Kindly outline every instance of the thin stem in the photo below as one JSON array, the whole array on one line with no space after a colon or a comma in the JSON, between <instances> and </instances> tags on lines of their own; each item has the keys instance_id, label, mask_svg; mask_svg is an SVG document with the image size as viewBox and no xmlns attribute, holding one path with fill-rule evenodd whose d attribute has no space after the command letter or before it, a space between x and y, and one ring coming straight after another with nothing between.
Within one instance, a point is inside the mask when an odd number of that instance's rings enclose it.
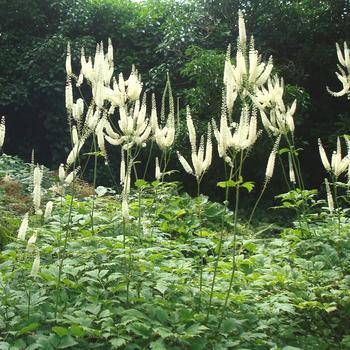
<instances>
[{"instance_id":1,"label":"thin stem","mask_svg":"<svg viewBox=\"0 0 350 350\"><path fill-rule=\"evenodd\" d=\"M201 212L200 193L200 185L201 179L197 178L197 197L198 205L197 210L199 223L200 235L202 239L201 220ZM203 259L201 249L200 247L200 271L199 290L199 305L201 302L202 289L203 281Z\"/></svg>"},{"instance_id":2,"label":"thin stem","mask_svg":"<svg viewBox=\"0 0 350 350\"><path fill-rule=\"evenodd\" d=\"M337 184L336 186L337 181L337 177L333 174L332 176L333 184L334 195L335 205L336 206L335 210L337 213L337 224L338 236L340 233L341 224L340 215L340 210L338 201L338 197Z\"/></svg>"},{"instance_id":3,"label":"thin stem","mask_svg":"<svg viewBox=\"0 0 350 350\"><path fill-rule=\"evenodd\" d=\"M149 153L146 164L143 176L144 181L145 179L145 178L147 174L148 169L151 157L153 148L154 140L152 139Z\"/></svg>"},{"instance_id":4,"label":"thin stem","mask_svg":"<svg viewBox=\"0 0 350 350\"><path fill-rule=\"evenodd\" d=\"M256 201L249 218L247 225L249 227L250 224L255 212L260 201L261 200L264 193L267 187L267 180L265 180L264 183L264 185L258 198L257 201Z\"/></svg>"},{"instance_id":5,"label":"thin stem","mask_svg":"<svg viewBox=\"0 0 350 350\"><path fill-rule=\"evenodd\" d=\"M211 286L209 301L208 309L207 311L206 322L208 321L213 297L214 289L217 273L219 260L221 256L223 239L224 229L224 225L225 217L228 207L229 186L226 186L225 191L224 214L223 212L221 223L221 228L219 240L218 251L214 264L214 271L213 278ZM233 170L232 166L230 169L230 174L228 180L227 177L226 163L224 163L225 173L225 177L227 181L231 180L233 171Z\"/></svg>"},{"instance_id":6,"label":"thin stem","mask_svg":"<svg viewBox=\"0 0 350 350\"><path fill-rule=\"evenodd\" d=\"M240 185L238 184L236 188L235 204L234 221L234 226L233 247L232 266L231 277L229 282L229 286L226 295L224 304L222 309L221 316L219 323L218 328L220 328L223 320L224 315L233 284L234 277L236 270L236 251L237 235L238 217L238 213L240 194ZM238 180L241 176L242 171L243 155L243 151L241 151L240 156L239 168L238 175Z\"/></svg>"},{"instance_id":7,"label":"thin stem","mask_svg":"<svg viewBox=\"0 0 350 350\"><path fill-rule=\"evenodd\" d=\"M125 251L126 243L126 222L124 218L123 219L122 224L123 240L123 248Z\"/></svg>"},{"instance_id":8,"label":"thin stem","mask_svg":"<svg viewBox=\"0 0 350 350\"><path fill-rule=\"evenodd\" d=\"M97 149L96 144L95 135L93 136L94 154L95 152L94 159L94 164L93 183L93 187L94 191L92 204L91 217L91 225L92 233L94 233L94 212L96 196L95 188L96 188L97 169L97 153L96 155Z\"/></svg>"},{"instance_id":9,"label":"thin stem","mask_svg":"<svg viewBox=\"0 0 350 350\"><path fill-rule=\"evenodd\" d=\"M285 138L288 144L290 151L292 161L294 168L295 169L298 183L298 185L303 191L305 188L303 178L301 173L301 169L299 160L298 158L295 154L295 147L293 139L291 143L287 135L285 135Z\"/></svg>"},{"instance_id":10,"label":"thin stem","mask_svg":"<svg viewBox=\"0 0 350 350\"><path fill-rule=\"evenodd\" d=\"M65 236L64 243L62 250L59 251L59 258L60 256L58 275L57 279L56 292L56 296L55 307L54 316L57 323L57 315L59 300L59 296L61 281L61 279L63 264L65 258L65 254L68 243L68 236L69 234L71 221L74 195L74 190L73 193L71 197L69 208L68 220L67 227L65 232Z\"/></svg>"}]
</instances>

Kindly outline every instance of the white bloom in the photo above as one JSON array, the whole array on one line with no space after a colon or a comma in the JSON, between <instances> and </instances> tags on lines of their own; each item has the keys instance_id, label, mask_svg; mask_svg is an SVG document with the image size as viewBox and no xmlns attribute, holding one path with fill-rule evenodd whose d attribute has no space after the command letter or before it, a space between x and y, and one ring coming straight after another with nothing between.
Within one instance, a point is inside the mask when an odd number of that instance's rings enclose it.
<instances>
[{"instance_id":1,"label":"white bloom","mask_svg":"<svg viewBox=\"0 0 350 350\"><path fill-rule=\"evenodd\" d=\"M186 172L195 176L198 181L208 169L211 164L212 158L211 128L209 123L208 127L206 147L204 145L204 135L201 136L199 146L197 151L196 138L196 133L193 124L192 119L190 114L188 112L187 118L187 122L189 134L191 145L191 152L192 168L183 156L177 151L178 158L183 167Z\"/></svg>"},{"instance_id":2,"label":"white bloom","mask_svg":"<svg viewBox=\"0 0 350 350\"><path fill-rule=\"evenodd\" d=\"M76 126L73 126L71 130L72 139L73 145L75 145L79 142L79 138Z\"/></svg>"},{"instance_id":3,"label":"white bloom","mask_svg":"<svg viewBox=\"0 0 350 350\"><path fill-rule=\"evenodd\" d=\"M243 47L245 44L247 39L246 32L245 23L242 11L240 10L239 9L238 17L239 37L239 41L241 46Z\"/></svg>"},{"instance_id":4,"label":"white bloom","mask_svg":"<svg viewBox=\"0 0 350 350\"><path fill-rule=\"evenodd\" d=\"M47 203L45 209L44 216L44 220L45 222L48 221L51 216L53 208L53 203L54 202L50 201L48 202Z\"/></svg>"},{"instance_id":5,"label":"white bloom","mask_svg":"<svg viewBox=\"0 0 350 350\"><path fill-rule=\"evenodd\" d=\"M17 238L20 240L25 240L26 233L28 228L28 222L29 218L28 217L28 213L26 213L23 218L20 226L18 232Z\"/></svg>"},{"instance_id":6,"label":"white bloom","mask_svg":"<svg viewBox=\"0 0 350 350\"><path fill-rule=\"evenodd\" d=\"M66 84L65 94L66 108L68 113L71 114L73 109L73 96L71 80L72 79L68 78Z\"/></svg>"},{"instance_id":7,"label":"white bloom","mask_svg":"<svg viewBox=\"0 0 350 350\"><path fill-rule=\"evenodd\" d=\"M124 197L123 196L122 203L122 216L125 221L128 221L130 218L129 213L129 209L127 199Z\"/></svg>"},{"instance_id":8,"label":"white bloom","mask_svg":"<svg viewBox=\"0 0 350 350\"><path fill-rule=\"evenodd\" d=\"M38 165L34 168L33 177L33 182L34 186L40 186L41 184L43 173L43 169Z\"/></svg>"},{"instance_id":9,"label":"white bloom","mask_svg":"<svg viewBox=\"0 0 350 350\"><path fill-rule=\"evenodd\" d=\"M126 172L125 160L124 156L124 152L125 151L121 150L121 155L120 172L120 183L123 184L124 184Z\"/></svg>"},{"instance_id":10,"label":"white bloom","mask_svg":"<svg viewBox=\"0 0 350 350\"><path fill-rule=\"evenodd\" d=\"M289 172L289 178L291 183L295 184L296 182L295 174L293 165L292 160L292 158L290 153L288 153Z\"/></svg>"},{"instance_id":11,"label":"white bloom","mask_svg":"<svg viewBox=\"0 0 350 350\"><path fill-rule=\"evenodd\" d=\"M274 170L275 164L276 155L278 150L280 140L281 136L278 136L278 137L274 145L271 153L270 154L267 165L265 175L266 180L265 181L267 182L272 178Z\"/></svg>"},{"instance_id":12,"label":"white bloom","mask_svg":"<svg viewBox=\"0 0 350 350\"><path fill-rule=\"evenodd\" d=\"M41 202L41 189L40 185L36 185L34 186L33 195L33 202L36 214L39 214Z\"/></svg>"},{"instance_id":13,"label":"white bloom","mask_svg":"<svg viewBox=\"0 0 350 350\"><path fill-rule=\"evenodd\" d=\"M138 77L138 74L133 65L132 67L132 71L128 79L125 83L127 87L127 95L129 100L131 101L135 101L139 99L142 88L142 84Z\"/></svg>"},{"instance_id":14,"label":"white bloom","mask_svg":"<svg viewBox=\"0 0 350 350\"><path fill-rule=\"evenodd\" d=\"M327 87L328 92L332 95L336 97L338 97L342 96L346 94L348 95L348 98L350 98L350 50L348 47L346 42L344 42L344 55L338 43L336 44L337 54L340 65L338 65L339 73L337 72L335 73L337 77L341 83L343 87L342 88L339 92L334 92L332 91Z\"/></svg>"},{"instance_id":15,"label":"white bloom","mask_svg":"<svg viewBox=\"0 0 350 350\"><path fill-rule=\"evenodd\" d=\"M34 232L33 234L29 239L27 243L28 246L33 245L36 243L37 237L37 232Z\"/></svg>"},{"instance_id":16,"label":"white bloom","mask_svg":"<svg viewBox=\"0 0 350 350\"><path fill-rule=\"evenodd\" d=\"M328 207L330 212L333 212L334 210L334 203L330 188L330 186L327 178L326 177L325 182L327 198Z\"/></svg>"},{"instance_id":17,"label":"white bloom","mask_svg":"<svg viewBox=\"0 0 350 350\"><path fill-rule=\"evenodd\" d=\"M80 167L78 167L78 168L70 172L65 179L65 183L66 185L70 185L73 181L78 173L80 169Z\"/></svg>"},{"instance_id":18,"label":"white bloom","mask_svg":"<svg viewBox=\"0 0 350 350\"><path fill-rule=\"evenodd\" d=\"M249 108L245 106L242 110L239 123L228 125L228 118L225 107L222 110L219 130L216 125L214 121L213 125L214 131L214 135L216 139L218 144L218 148L219 156L223 158L227 155L227 151L231 149L235 151L242 151L251 148L256 141L259 135L257 128L257 123L256 110L254 109L250 112Z\"/></svg>"},{"instance_id":19,"label":"white bloom","mask_svg":"<svg viewBox=\"0 0 350 350\"><path fill-rule=\"evenodd\" d=\"M40 269L40 255L38 252L34 260L30 274L31 277L36 277Z\"/></svg>"},{"instance_id":20,"label":"white bloom","mask_svg":"<svg viewBox=\"0 0 350 350\"><path fill-rule=\"evenodd\" d=\"M59 180L62 182L64 182L66 174L65 171L64 165L62 164L61 163L58 170Z\"/></svg>"},{"instance_id":21,"label":"white bloom","mask_svg":"<svg viewBox=\"0 0 350 350\"><path fill-rule=\"evenodd\" d=\"M339 136L337 139L337 150L333 152L332 157L330 163L329 161L326 154L320 139L318 141L319 145L319 149L322 163L326 170L327 171L331 173L337 178L342 174L347 171L350 165L350 158L349 154L342 158L341 149L341 142Z\"/></svg>"},{"instance_id":22,"label":"white bloom","mask_svg":"<svg viewBox=\"0 0 350 350\"><path fill-rule=\"evenodd\" d=\"M5 123L5 119L4 115L1 119L0 124L0 150L3 146L5 137L5 130L6 132Z\"/></svg>"},{"instance_id":23,"label":"white bloom","mask_svg":"<svg viewBox=\"0 0 350 350\"><path fill-rule=\"evenodd\" d=\"M68 167L73 164L76 160L82 147L84 143L84 140L82 139L80 139L79 142L74 145L73 148L69 154L67 158L66 163Z\"/></svg>"},{"instance_id":24,"label":"white bloom","mask_svg":"<svg viewBox=\"0 0 350 350\"><path fill-rule=\"evenodd\" d=\"M159 160L158 157L156 157L155 162L155 176L156 180L160 180L162 175L161 172L159 164Z\"/></svg>"},{"instance_id":25,"label":"white bloom","mask_svg":"<svg viewBox=\"0 0 350 350\"><path fill-rule=\"evenodd\" d=\"M72 74L71 57L71 53L70 44L68 41L67 45L67 49L66 64L66 70L67 76L71 76Z\"/></svg>"},{"instance_id":26,"label":"white bloom","mask_svg":"<svg viewBox=\"0 0 350 350\"><path fill-rule=\"evenodd\" d=\"M296 100L294 100L291 106L285 107L285 106L282 100L280 104L274 106L274 108L270 110L270 118L267 118L265 113L261 108L260 114L263 126L268 133L277 136L280 134L294 133L295 128L294 121L294 114L296 110Z\"/></svg>"}]
</instances>

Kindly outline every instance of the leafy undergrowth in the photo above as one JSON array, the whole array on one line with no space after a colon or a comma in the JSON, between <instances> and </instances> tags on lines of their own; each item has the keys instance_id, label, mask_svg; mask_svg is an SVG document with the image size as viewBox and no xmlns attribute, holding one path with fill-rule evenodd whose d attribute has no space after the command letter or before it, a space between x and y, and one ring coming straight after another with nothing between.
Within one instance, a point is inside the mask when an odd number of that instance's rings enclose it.
<instances>
[{"instance_id":1,"label":"leafy undergrowth","mask_svg":"<svg viewBox=\"0 0 350 350\"><path fill-rule=\"evenodd\" d=\"M139 183L139 187L131 197L129 206L132 219L126 226L125 249L123 235L120 197L99 186L94 206L93 224L91 218L93 196L63 197L49 189L55 179L52 175L45 196L55 202L52 218L44 224L40 216L30 215L27 237L37 232L42 268L36 277L29 276L35 254L34 248L15 238L23 210L8 205L10 194L1 186L1 226L8 242L0 254L0 349L170 349L281 349L285 350L310 349L350 349L350 222L344 215L339 222L335 216L323 214L308 217L303 223L295 223L293 227L278 230L272 225L249 228L242 223L238 228L236 263L232 292L227 307L222 309L231 276L233 256L232 214L219 204L210 202L205 197L195 198L177 192L175 184ZM218 266L212 306L208 310L210 291L221 232L225 238ZM204 256L202 290L200 293L200 256ZM59 260L63 258L61 281L58 289ZM16 175L24 173L19 171L11 176L16 183Z\"/></svg>"}]
</instances>

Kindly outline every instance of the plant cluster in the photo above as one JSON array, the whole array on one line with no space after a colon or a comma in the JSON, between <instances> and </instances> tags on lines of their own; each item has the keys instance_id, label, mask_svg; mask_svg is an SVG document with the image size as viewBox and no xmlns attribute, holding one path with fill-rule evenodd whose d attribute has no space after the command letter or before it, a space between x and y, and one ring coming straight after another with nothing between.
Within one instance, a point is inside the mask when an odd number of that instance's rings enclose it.
<instances>
[{"instance_id":1,"label":"plant cluster","mask_svg":"<svg viewBox=\"0 0 350 350\"><path fill-rule=\"evenodd\" d=\"M197 184L197 197L177 193L177 184L165 182L169 161L174 149L180 119L176 117L170 82L166 82L160 115L157 110L155 95L151 99L151 112L147 110L148 101L140 76L133 65L127 80L122 74L114 76L114 52L110 39L106 54L102 43L97 45L94 58L86 56L82 48L79 74L73 74L70 43L67 47L66 68L66 105L72 148L49 189L43 187L44 167L32 163L29 168L28 196L32 201L18 226L17 234L0 254L0 349L122 348L127 349L272 349L277 350L346 348L350 342L350 335L346 326L349 307L349 217L343 203L348 203L349 178L346 184L338 181L343 173L350 175L350 142L347 138L348 154L342 158L340 137L330 162L320 140L319 145L321 160L331 179L326 179L327 209L322 208L324 201L317 200L316 191L305 189L294 138L296 101L288 105L284 100L284 81L273 70L272 58L265 62L255 48L254 38L247 38L243 13L239 10L238 19L239 32L235 62L231 58L230 46L225 63L220 121L208 123L207 132L198 138L189 105L186 120L191 153L191 163L178 151L178 159L186 172L194 176ZM297 215L292 228L285 228L277 235L272 232L276 225L251 227L256 208L273 175L277 157L281 165L290 192L278 196L282 203L277 209L294 209ZM248 222L239 221L240 202L243 189L251 191L255 183L245 180L244 165L262 133L260 123L271 141L272 149L266 165L265 177L260 196L253 207ZM213 154L212 133L215 139L219 156L223 161L226 177L217 185L226 191L223 205L209 202L200 192L201 181L212 163ZM114 145L120 154L120 193L96 184L99 157L103 157L107 166ZM82 150L91 139L91 149L86 155L94 158L93 195L82 199L78 197L78 175L85 172L86 164ZM139 157L148 142L158 145L160 157L155 157L155 181L147 182L138 173ZM344 56L337 49L340 63L348 67L350 53L345 44ZM339 78L346 89L339 95L348 94L347 73L342 69ZM5 122L3 117L0 126L0 147L5 139ZM1 161L7 160L10 168L14 161L3 154ZM84 82L89 87L88 99L83 94ZM149 151L147 165L155 156ZM74 101L75 90L81 96Z\"/></svg>"}]
</instances>

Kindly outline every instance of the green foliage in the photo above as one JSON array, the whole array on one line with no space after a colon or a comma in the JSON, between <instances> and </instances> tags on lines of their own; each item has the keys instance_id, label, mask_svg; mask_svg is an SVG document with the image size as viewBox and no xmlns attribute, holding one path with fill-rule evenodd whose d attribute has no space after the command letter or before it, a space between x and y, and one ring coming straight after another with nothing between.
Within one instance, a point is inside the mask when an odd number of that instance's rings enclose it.
<instances>
[{"instance_id":1,"label":"green foliage","mask_svg":"<svg viewBox=\"0 0 350 350\"><path fill-rule=\"evenodd\" d=\"M349 289L350 249L350 221L345 210L340 217L341 230L337 229L339 223L337 214L329 215L324 211L306 210L302 220L280 230L272 224L250 228L239 222L237 234L236 271L232 290L222 323L220 318L231 271L233 238L232 213L220 204L211 202L204 195L194 199L185 194L178 194L177 184L139 181L134 185L144 194L140 203L137 191L131 193L129 206L132 219L127 226L126 249L122 249L121 200L111 189L98 187L95 202L94 233L91 232L91 197L72 200L71 196L61 198L52 194L50 199L54 201L54 214L46 224L31 216L28 236L38 231L38 247L41 253L41 270L36 278L28 277L34 255L22 241L13 240L0 251L0 349L80 349L93 348L130 349L226 349L230 348L251 349L347 349L349 337L347 322L350 309ZM296 190L280 196L284 208L313 208L316 204L316 191ZM212 305L208 319L206 309L222 229L223 239ZM62 288L57 291L58 256L65 232L69 234L62 271ZM200 259L204 254L202 298L200 302L198 286ZM25 172L26 165L6 156L5 161L18 169L18 173ZM137 219L141 204L143 225L139 231ZM57 317L54 310L57 297L59 301ZM18 219L12 229L19 226ZM234 186L245 184L242 180ZM198 218L198 206L202 214Z\"/></svg>"}]
</instances>

